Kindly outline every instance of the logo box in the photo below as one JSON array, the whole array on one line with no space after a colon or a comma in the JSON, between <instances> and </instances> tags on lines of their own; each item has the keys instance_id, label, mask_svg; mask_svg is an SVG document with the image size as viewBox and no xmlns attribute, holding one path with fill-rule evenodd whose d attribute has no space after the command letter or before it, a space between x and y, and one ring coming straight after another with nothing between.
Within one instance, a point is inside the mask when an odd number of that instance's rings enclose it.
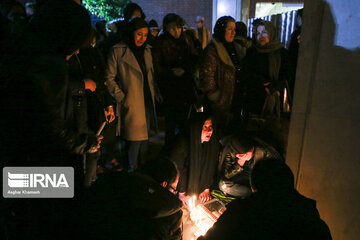
<instances>
[{"instance_id":1,"label":"logo box","mask_svg":"<svg viewBox=\"0 0 360 240\"><path fill-rule=\"evenodd\" d=\"M74 169L71 167L3 167L3 197L6 198L73 198L74 194Z\"/></svg>"}]
</instances>

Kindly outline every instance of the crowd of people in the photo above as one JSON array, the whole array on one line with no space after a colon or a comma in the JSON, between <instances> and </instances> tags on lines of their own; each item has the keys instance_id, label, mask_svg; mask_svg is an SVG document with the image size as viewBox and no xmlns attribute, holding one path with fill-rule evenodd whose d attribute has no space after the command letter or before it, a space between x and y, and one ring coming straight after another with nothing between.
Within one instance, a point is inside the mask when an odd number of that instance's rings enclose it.
<instances>
[{"instance_id":1,"label":"crowd of people","mask_svg":"<svg viewBox=\"0 0 360 240\"><path fill-rule=\"evenodd\" d=\"M272 126L271 131L282 131L276 123L289 116L284 111L284 92L293 93L295 66L294 60L277 38L275 26L270 22L259 20L254 25L255 39L248 38L246 25L229 16L223 16L218 19L212 32L204 26L205 19L201 16L194 18L195 28L190 28L181 16L174 13L166 14L160 27L155 20L145 21L145 14L139 4L129 3L124 9L124 19L114 22L98 21L93 28L88 11L75 0L43 0L26 4L26 8L14 0L1 1L0 28L1 33L0 84L1 112L6 114L0 120L1 153L3 166L70 166L74 168L75 180L75 195L73 199L2 199L2 208L0 238L12 240L26 237L41 239L132 239L182 239L182 207L188 207L190 196L196 195L200 204L217 197L229 200L228 209L203 239L232 239L236 236L242 239L307 239L314 235L319 239L331 239L330 232L316 210L315 201L305 198L294 189L294 178L289 167L285 163L285 147L269 134L267 126ZM159 155L149 158L149 140L160 131L165 130L165 143ZM164 119L165 127L160 125L158 119ZM254 123L262 123L253 129ZM119 140L123 147L119 151Z\"/></svg>"}]
</instances>

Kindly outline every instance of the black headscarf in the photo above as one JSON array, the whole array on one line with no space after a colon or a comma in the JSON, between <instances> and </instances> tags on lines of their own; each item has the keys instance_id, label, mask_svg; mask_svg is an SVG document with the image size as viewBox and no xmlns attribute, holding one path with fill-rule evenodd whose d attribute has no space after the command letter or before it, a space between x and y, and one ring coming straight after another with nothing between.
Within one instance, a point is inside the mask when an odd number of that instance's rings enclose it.
<instances>
[{"instance_id":1,"label":"black headscarf","mask_svg":"<svg viewBox=\"0 0 360 240\"><path fill-rule=\"evenodd\" d=\"M187 194L198 194L207 188L211 186L216 178L217 167L220 148L219 138L218 137L216 123L213 118L205 114L199 112L190 123L189 130L190 143L189 148L190 155L188 171ZM207 119L212 119L213 132L209 142L201 143L201 137L202 129L203 125Z\"/></svg>"},{"instance_id":2,"label":"black headscarf","mask_svg":"<svg viewBox=\"0 0 360 240\"><path fill-rule=\"evenodd\" d=\"M138 63L143 74L144 80L143 90L144 92L144 100L145 108L150 110L151 118L152 119L154 119L154 113L153 108L152 97L149 84L148 82L147 73L147 69L144 56L145 46L146 48L147 41L141 46L139 47L135 45L134 36L134 31L135 31L142 28L147 28L148 30L148 25L146 21L144 19L140 18L134 18L126 25L126 29L125 42L126 42L133 53Z\"/></svg>"},{"instance_id":3,"label":"black headscarf","mask_svg":"<svg viewBox=\"0 0 360 240\"><path fill-rule=\"evenodd\" d=\"M215 25L214 28L214 33L213 35L216 39L217 40L223 43L226 43L225 36L226 29L228 22L234 22L235 24L235 19L230 16L224 16L222 17L221 17L217 20Z\"/></svg>"},{"instance_id":4,"label":"black headscarf","mask_svg":"<svg viewBox=\"0 0 360 240\"><path fill-rule=\"evenodd\" d=\"M64 56L72 54L78 49L87 44L92 40L90 36L91 30L91 24L90 17L86 9L76 3L72 0L51 0L53 1L48 1L42 5L38 12L33 16L32 20L29 24L30 31L43 41L48 47L56 53Z\"/></svg>"},{"instance_id":5,"label":"black headscarf","mask_svg":"<svg viewBox=\"0 0 360 240\"><path fill-rule=\"evenodd\" d=\"M214 35L213 35L216 40L223 44L235 68L236 74L236 81L238 82L240 81L241 73L240 75L241 67L241 63L236 51L235 46L233 42L230 43L225 40L225 36L227 24L230 22L234 22L235 24L235 19L230 16L224 16L220 18L219 18L216 23L214 29Z\"/></svg>"},{"instance_id":6,"label":"black headscarf","mask_svg":"<svg viewBox=\"0 0 360 240\"><path fill-rule=\"evenodd\" d=\"M136 48L134 40L134 34L133 36L134 31L135 31L142 28L148 28L148 24L147 23L144 19L140 18L133 18L128 24L127 22L125 33L124 40L129 46L133 51ZM144 48L146 45L146 41L145 43L139 48Z\"/></svg>"}]
</instances>

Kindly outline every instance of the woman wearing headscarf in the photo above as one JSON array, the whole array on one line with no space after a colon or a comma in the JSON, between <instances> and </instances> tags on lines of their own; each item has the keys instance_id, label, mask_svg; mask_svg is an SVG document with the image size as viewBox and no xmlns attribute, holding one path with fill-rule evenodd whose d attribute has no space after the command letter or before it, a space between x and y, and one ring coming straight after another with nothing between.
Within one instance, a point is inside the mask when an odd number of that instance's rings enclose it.
<instances>
[{"instance_id":1,"label":"woman wearing headscarf","mask_svg":"<svg viewBox=\"0 0 360 240\"><path fill-rule=\"evenodd\" d=\"M111 51L108 58L107 80L106 83L110 92L114 94L117 104L116 114L118 118L117 134L120 135L120 118L123 131L121 134L127 141L127 145L130 168L130 172L138 168L138 158L140 153L143 159L146 152L148 143L150 127L157 127L154 104L156 91L153 79L153 69L151 51L150 46L146 44L148 32L148 25L142 18L135 18L128 23L127 28L127 34L124 41L114 46ZM118 81L114 81L117 76Z\"/></svg>"},{"instance_id":2,"label":"woman wearing headscarf","mask_svg":"<svg viewBox=\"0 0 360 240\"><path fill-rule=\"evenodd\" d=\"M180 173L180 177L178 185L179 197L187 206L189 197L194 194L199 196L200 201L203 202L207 201L211 199L210 193L210 189L215 182L217 173L218 158L220 150L220 146L215 120L207 115L199 112L190 122L188 127L178 135L170 149L168 158L177 163Z\"/></svg>"},{"instance_id":3,"label":"woman wearing headscarf","mask_svg":"<svg viewBox=\"0 0 360 240\"><path fill-rule=\"evenodd\" d=\"M247 91L245 104L246 106L246 112L258 114L274 114L274 111L278 116L280 115L281 97L286 86L286 82L291 76L291 67L287 51L278 40L276 34L276 30L272 23L267 21L262 21L256 27L256 37L257 41L256 45L248 50L246 58L244 60L244 73L246 81L246 85Z\"/></svg>"},{"instance_id":4,"label":"woman wearing headscarf","mask_svg":"<svg viewBox=\"0 0 360 240\"><path fill-rule=\"evenodd\" d=\"M236 104L240 106L242 92L241 69L242 65L241 61L245 54L245 49L240 47L240 45L234 42L235 32L235 20L229 16L223 16L217 20L214 28L214 32L212 42L206 47L203 58L201 62L200 71L201 89L204 93L208 101L208 108L219 121L223 129L228 125L232 117L231 110L232 104L235 99L234 97L236 94ZM238 89L236 93L234 89Z\"/></svg>"},{"instance_id":5,"label":"woman wearing headscarf","mask_svg":"<svg viewBox=\"0 0 360 240\"><path fill-rule=\"evenodd\" d=\"M164 17L163 23L164 33L158 37L153 49L154 67L157 74L159 87L164 100L163 104L165 119L165 140L167 144L174 139L177 128L182 128L187 119L191 104L195 103L196 96L193 75L196 69L199 52L194 43L193 39L187 31L183 31L184 21L181 17L172 12Z\"/></svg>"}]
</instances>

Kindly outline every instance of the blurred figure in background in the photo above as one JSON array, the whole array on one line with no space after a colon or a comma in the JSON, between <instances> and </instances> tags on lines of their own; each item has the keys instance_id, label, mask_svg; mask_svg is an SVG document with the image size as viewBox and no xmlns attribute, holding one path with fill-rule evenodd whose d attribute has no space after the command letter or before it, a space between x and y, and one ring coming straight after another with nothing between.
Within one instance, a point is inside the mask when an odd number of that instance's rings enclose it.
<instances>
[{"instance_id":1,"label":"blurred figure in background","mask_svg":"<svg viewBox=\"0 0 360 240\"><path fill-rule=\"evenodd\" d=\"M247 36L247 27L245 23L241 22L236 22L236 32L234 41L237 42L241 46L246 49L250 48L252 45L252 41Z\"/></svg>"},{"instance_id":2,"label":"blurred figure in background","mask_svg":"<svg viewBox=\"0 0 360 240\"><path fill-rule=\"evenodd\" d=\"M26 14L29 18L30 17L35 14L36 10L36 2L28 2L25 4Z\"/></svg>"},{"instance_id":3,"label":"blurred figure in background","mask_svg":"<svg viewBox=\"0 0 360 240\"><path fill-rule=\"evenodd\" d=\"M302 19L303 9L301 9L297 11L297 12L295 24L295 29L293 33L291 34L291 38L289 43L289 47L288 47L290 58L292 62L293 72L293 76L292 80L294 81L289 81L290 96L293 98L294 94L295 80L297 64L299 47L300 43L302 24Z\"/></svg>"},{"instance_id":4,"label":"blurred figure in background","mask_svg":"<svg viewBox=\"0 0 360 240\"><path fill-rule=\"evenodd\" d=\"M199 53L192 38L187 31L183 32L184 21L181 17L173 13L165 15L163 22L164 34L158 37L153 49L154 68L158 78L158 83L163 99L163 105L165 120L165 143L168 144L173 140L177 131L182 128L188 119L191 105L196 102L196 89L193 75L196 69Z\"/></svg>"},{"instance_id":5,"label":"blurred figure in background","mask_svg":"<svg viewBox=\"0 0 360 240\"><path fill-rule=\"evenodd\" d=\"M149 21L149 33L150 33L148 37L148 43L150 46L154 46L156 40L159 34L160 30L158 26L158 23L153 19Z\"/></svg>"},{"instance_id":6,"label":"blurred figure in background","mask_svg":"<svg viewBox=\"0 0 360 240\"><path fill-rule=\"evenodd\" d=\"M199 40L203 50L206 46L210 43L211 39L210 29L209 31L204 25L205 18L201 16L197 16L195 19L196 26L195 33L195 38Z\"/></svg>"}]
</instances>

